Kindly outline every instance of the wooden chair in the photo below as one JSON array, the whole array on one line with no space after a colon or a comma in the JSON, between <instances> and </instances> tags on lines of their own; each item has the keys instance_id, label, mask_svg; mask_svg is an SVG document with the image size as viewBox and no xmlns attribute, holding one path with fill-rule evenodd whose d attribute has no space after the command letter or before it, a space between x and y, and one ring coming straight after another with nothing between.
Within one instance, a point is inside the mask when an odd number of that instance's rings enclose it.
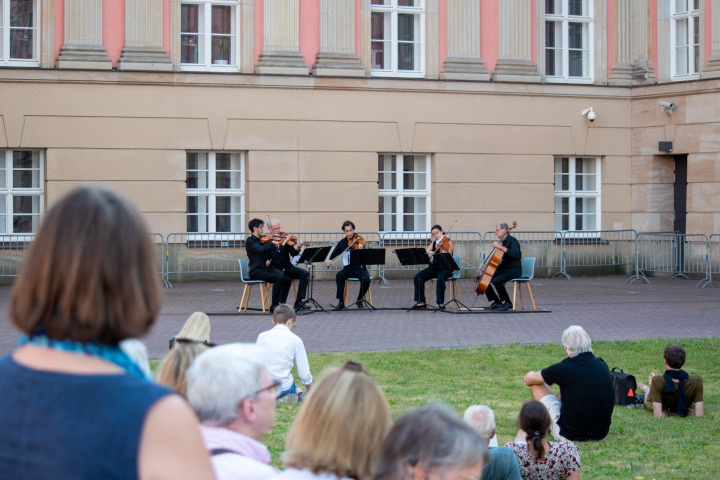
<instances>
[{"instance_id":1,"label":"wooden chair","mask_svg":"<svg viewBox=\"0 0 720 480\"><path fill-rule=\"evenodd\" d=\"M264 313L266 310L266 305L269 301L269 288L270 284L261 280L250 280L248 271L247 262L245 259L238 259L240 267L240 279L245 284L239 308L238 309L238 313L246 312L250 294L253 285L259 285L260 287L262 310Z\"/></svg>"},{"instance_id":2,"label":"wooden chair","mask_svg":"<svg viewBox=\"0 0 720 480\"><path fill-rule=\"evenodd\" d=\"M350 281L355 281L360 282L361 280L360 278L350 277L345 280L345 285L343 298L345 308L349 307L348 306L348 297L349 287ZM373 304L371 291L371 287L368 287L368 290L363 298L372 306ZM370 281L371 283L374 277L370 277Z\"/></svg>"},{"instance_id":3,"label":"wooden chair","mask_svg":"<svg viewBox=\"0 0 720 480\"><path fill-rule=\"evenodd\" d=\"M534 268L536 260L536 257L524 257L522 263L522 277L510 280L510 282L514 282L513 295L513 310L516 310L516 306L515 302L516 298L516 292L519 288L522 309L525 310L522 292L522 284L527 284L527 285L534 311L536 307L529 281L534 278Z\"/></svg>"}]
</instances>

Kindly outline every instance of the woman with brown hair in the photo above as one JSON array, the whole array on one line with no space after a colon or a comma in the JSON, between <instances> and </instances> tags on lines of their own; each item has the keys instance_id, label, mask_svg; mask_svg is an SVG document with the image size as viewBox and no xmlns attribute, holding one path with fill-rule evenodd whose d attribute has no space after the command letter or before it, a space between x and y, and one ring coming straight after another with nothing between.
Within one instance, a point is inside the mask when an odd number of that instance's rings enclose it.
<instances>
[{"instance_id":1,"label":"woman with brown hair","mask_svg":"<svg viewBox=\"0 0 720 480\"><path fill-rule=\"evenodd\" d=\"M579 451L576 445L569 441L549 442L547 436L551 422L551 417L545 406L540 401L529 401L522 406L518 419L518 426L520 430L514 442L504 444L513 450L519 463L520 471L523 480L579 480L580 458Z\"/></svg>"},{"instance_id":2,"label":"woman with brown hair","mask_svg":"<svg viewBox=\"0 0 720 480\"><path fill-rule=\"evenodd\" d=\"M187 386L186 373L191 366L196 357L215 344L209 343L187 338L176 337L173 347L163 361L161 370L157 379L158 383L169 386L185 397L186 397Z\"/></svg>"},{"instance_id":3,"label":"woman with brown hair","mask_svg":"<svg viewBox=\"0 0 720 480\"><path fill-rule=\"evenodd\" d=\"M388 404L382 391L358 363L348 362L343 368L327 370L312 388L286 438L286 450L282 458L287 469L277 476L277 480L309 480L321 478L325 480L348 479L362 480L369 479L383 439L391 423Z\"/></svg>"},{"instance_id":4,"label":"woman with brown hair","mask_svg":"<svg viewBox=\"0 0 720 480\"><path fill-rule=\"evenodd\" d=\"M155 321L161 302L161 291L150 236L137 209L128 201L107 188L83 187L70 192L47 212L12 291L10 310L11 322L25 334L18 349L0 360L0 428L0 470L6 478L42 479L51 478L96 479L214 479L208 456L202 445L194 415L182 398L161 386L151 384L117 344L124 339L143 336Z\"/></svg>"}]
</instances>

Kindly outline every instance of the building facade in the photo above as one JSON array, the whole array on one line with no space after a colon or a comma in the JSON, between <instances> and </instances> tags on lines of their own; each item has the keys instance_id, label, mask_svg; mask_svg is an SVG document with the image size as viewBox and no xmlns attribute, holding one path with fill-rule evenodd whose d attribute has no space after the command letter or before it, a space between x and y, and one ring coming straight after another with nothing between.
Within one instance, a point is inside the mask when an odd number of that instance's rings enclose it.
<instances>
[{"instance_id":1,"label":"building facade","mask_svg":"<svg viewBox=\"0 0 720 480\"><path fill-rule=\"evenodd\" d=\"M463 231L490 231L497 222L517 220L522 230L561 231L610 230L720 232L720 0L0 0L0 152L4 161L0 175L0 227L5 234L34 232L44 209L72 187L87 182L108 184L131 197L141 208L154 232L243 232L250 217L280 217L286 231L335 231L349 217L361 231L427 232L435 222Z\"/></svg>"}]
</instances>

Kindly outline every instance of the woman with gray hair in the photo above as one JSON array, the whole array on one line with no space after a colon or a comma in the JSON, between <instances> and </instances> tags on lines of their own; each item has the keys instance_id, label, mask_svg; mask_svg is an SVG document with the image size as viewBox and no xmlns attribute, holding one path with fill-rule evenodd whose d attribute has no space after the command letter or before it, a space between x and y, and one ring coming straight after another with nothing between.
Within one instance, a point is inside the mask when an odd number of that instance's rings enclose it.
<instances>
[{"instance_id":1,"label":"woman with gray hair","mask_svg":"<svg viewBox=\"0 0 720 480\"><path fill-rule=\"evenodd\" d=\"M267 350L255 345L235 343L212 348L199 355L186 373L187 385L187 399L201 423L201 432L206 448L210 451L212 463L218 480L228 479L239 480L261 480L275 476L279 472L269 465L270 458L269 449L258 441L274 425L277 389L280 382L273 381L265 366L267 362Z\"/></svg>"},{"instance_id":2,"label":"woman with gray hair","mask_svg":"<svg viewBox=\"0 0 720 480\"><path fill-rule=\"evenodd\" d=\"M396 421L384 441L372 479L377 480L400 480L418 478L424 478L432 480L459 480L480 478L482 467L487 458L487 447L484 440L452 410L444 406L433 404L418 409L405 414Z\"/></svg>"}]
</instances>

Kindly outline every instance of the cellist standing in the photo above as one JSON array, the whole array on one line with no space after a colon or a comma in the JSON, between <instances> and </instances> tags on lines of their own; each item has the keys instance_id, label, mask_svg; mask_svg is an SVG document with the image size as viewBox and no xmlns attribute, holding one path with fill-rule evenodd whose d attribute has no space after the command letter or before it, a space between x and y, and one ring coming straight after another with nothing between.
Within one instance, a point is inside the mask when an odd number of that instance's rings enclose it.
<instances>
[{"instance_id":1,"label":"cellist standing","mask_svg":"<svg viewBox=\"0 0 720 480\"><path fill-rule=\"evenodd\" d=\"M417 303L411 308L416 309L426 308L427 304L425 299L424 286L427 281L434 278L437 278L436 298L439 309L444 309L444 296L446 288L446 282L453 274L453 270L446 270L437 264L433 256L436 253L453 253L454 247L452 242L445 234L440 225L434 225L431 230L434 241L427 246L426 250L432 261L429 267L417 273L414 277L414 301Z\"/></svg>"},{"instance_id":2,"label":"cellist standing","mask_svg":"<svg viewBox=\"0 0 720 480\"><path fill-rule=\"evenodd\" d=\"M517 239L512 236L508 233L509 226L505 223L501 223L496 226L495 232L499 241L493 242L492 247L504 252L502 259L497 268L485 292L488 299L491 302L490 309L497 309L502 311L511 310L513 306L504 284L511 279L520 277L522 274L521 253L520 245Z\"/></svg>"}]
</instances>

